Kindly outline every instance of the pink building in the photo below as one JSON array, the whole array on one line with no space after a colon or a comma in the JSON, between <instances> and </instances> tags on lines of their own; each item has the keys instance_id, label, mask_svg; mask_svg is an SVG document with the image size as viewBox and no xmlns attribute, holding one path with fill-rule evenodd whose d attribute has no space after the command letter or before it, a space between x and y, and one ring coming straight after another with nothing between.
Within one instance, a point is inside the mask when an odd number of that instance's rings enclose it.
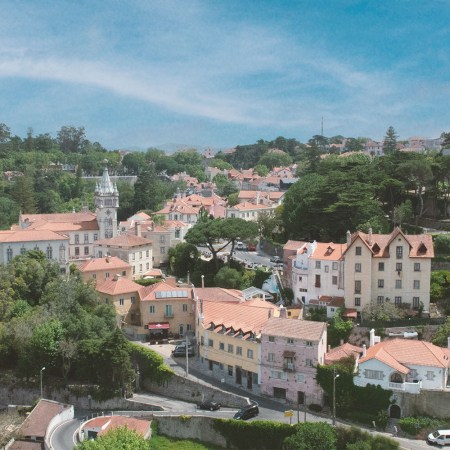
<instances>
[{"instance_id":1,"label":"pink building","mask_svg":"<svg viewBox=\"0 0 450 450\"><path fill-rule=\"evenodd\" d=\"M283 399L292 404L322 404L323 392L315 380L317 364L323 364L327 347L327 336L326 323L301 320L281 318L270 318L261 331L261 393L276 398Z\"/></svg>"}]
</instances>

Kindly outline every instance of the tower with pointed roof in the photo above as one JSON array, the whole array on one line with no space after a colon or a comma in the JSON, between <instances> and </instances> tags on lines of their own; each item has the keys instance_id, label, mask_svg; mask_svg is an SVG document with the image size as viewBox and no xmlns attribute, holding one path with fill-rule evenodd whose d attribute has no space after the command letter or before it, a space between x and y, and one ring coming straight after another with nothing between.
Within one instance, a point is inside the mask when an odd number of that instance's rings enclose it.
<instances>
[{"instance_id":1,"label":"tower with pointed roof","mask_svg":"<svg viewBox=\"0 0 450 450\"><path fill-rule=\"evenodd\" d=\"M107 162L105 159L105 166L101 180L96 186L94 199L95 203L97 219L99 227L99 239L111 238L117 236L117 212L119 205L119 195L116 184L111 182L107 166Z\"/></svg>"}]
</instances>

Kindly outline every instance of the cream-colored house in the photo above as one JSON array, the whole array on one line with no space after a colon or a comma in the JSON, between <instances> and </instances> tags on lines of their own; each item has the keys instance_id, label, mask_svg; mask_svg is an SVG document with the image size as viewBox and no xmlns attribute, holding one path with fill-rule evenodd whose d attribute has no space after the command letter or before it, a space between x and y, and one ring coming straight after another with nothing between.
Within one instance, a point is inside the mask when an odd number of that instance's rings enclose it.
<instances>
[{"instance_id":1,"label":"cream-colored house","mask_svg":"<svg viewBox=\"0 0 450 450\"><path fill-rule=\"evenodd\" d=\"M132 269L130 264L115 256L108 256L101 258L94 258L79 262L77 267L81 275L82 280L85 282L92 280L99 282L113 277L118 274L123 278L131 280L132 276L131 275Z\"/></svg>"},{"instance_id":2,"label":"cream-colored house","mask_svg":"<svg viewBox=\"0 0 450 450\"><path fill-rule=\"evenodd\" d=\"M196 335L199 346L199 357L206 372L229 384L243 387L255 393L260 393L261 377L260 365L261 359L261 331L270 318L278 315L279 311L277 307L271 303L261 300L252 300L243 302L203 300L199 297L197 301L197 328Z\"/></svg>"},{"instance_id":3,"label":"cream-colored house","mask_svg":"<svg viewBox=\"0 0 450 450\"><path fill-rule=\"evenodd\" d=\"M357 232L352 235L347 234L347 248L343 255L344 261L344 288L347 307L354 307L359 312L372 302L379 304L389 301L396 305L408 305L412 308L418 309L421 305L428 311L430 300L430 282L431 260L434 256L434 249L431 236L426 234L416 235L406 235L397 227L391 234L385 235Z\"/></svg>"}]
</instances>

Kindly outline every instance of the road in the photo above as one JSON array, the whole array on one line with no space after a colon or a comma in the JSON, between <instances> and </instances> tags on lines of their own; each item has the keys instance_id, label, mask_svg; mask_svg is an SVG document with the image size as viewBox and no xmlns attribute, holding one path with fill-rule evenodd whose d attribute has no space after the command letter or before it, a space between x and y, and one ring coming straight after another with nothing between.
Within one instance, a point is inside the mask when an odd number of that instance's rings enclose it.
<instances>
[{"instance_id":1,"label":"road","mask_svg":"<svg viewBox=\"0 0 450 450\"><path fill-rule=\"evenodd\" d=\"M53 449L58 450L73 450L75 445L74 434L82 422L77 418L70 420L64 422L56 427L51 434L50 439L50 443Z\"/></svg>"}]
</instances>

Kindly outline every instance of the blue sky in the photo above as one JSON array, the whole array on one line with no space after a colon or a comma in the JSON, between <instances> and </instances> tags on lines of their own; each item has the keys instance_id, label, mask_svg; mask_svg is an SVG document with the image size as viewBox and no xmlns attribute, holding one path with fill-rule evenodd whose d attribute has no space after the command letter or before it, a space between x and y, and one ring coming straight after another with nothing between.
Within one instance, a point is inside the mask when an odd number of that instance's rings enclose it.
<instances>
[{"instance_id":1,"label":"blue sky","mask_svg":"<svg viewBox=\"0 0 450 450\"><path fill-rule=\"evenodd\" d=\"M402 140L415 135L438 137L442 131L450 131L450 0L278 0L27 0L2 0L1 9L0 44L0 122L6 123L14 134L24 137L29 126L36 134L48 132L54 136L63 125L84 126L89 140L98 142L110 149L133 147L145 148L166 143L173 143L224 148L282 136L306 142L313 134L320 134L322 116L324 121L324 135L365 136L381 140L388 126L393 125Z\"/></svg>"}]
</instances>

